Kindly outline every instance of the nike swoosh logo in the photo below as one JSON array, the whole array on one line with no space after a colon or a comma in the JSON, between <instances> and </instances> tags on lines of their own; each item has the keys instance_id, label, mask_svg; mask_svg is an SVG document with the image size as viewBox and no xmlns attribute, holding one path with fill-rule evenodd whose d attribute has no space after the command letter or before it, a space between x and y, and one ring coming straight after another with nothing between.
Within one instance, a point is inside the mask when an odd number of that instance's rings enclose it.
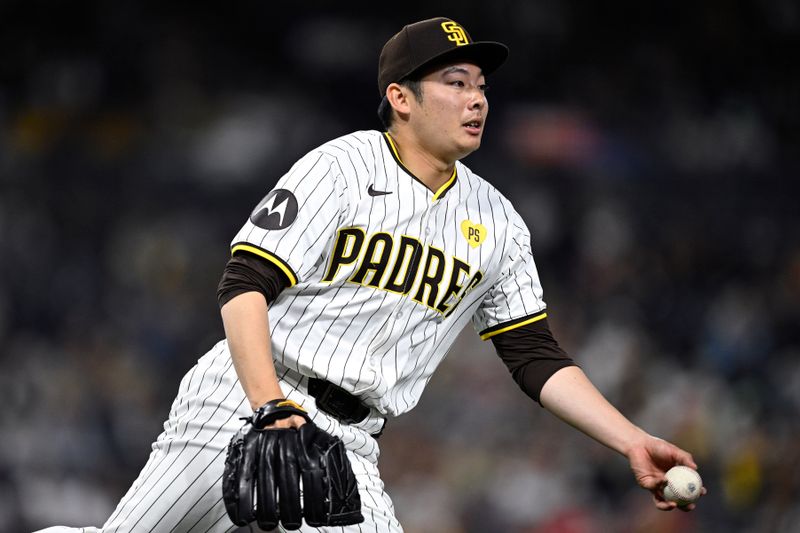
<instances>
[{"instance_id":1,"label":"nike swoosh logo","mask_svg":"<svg viewBox=\"0 0 800 533\"><path fill-rule=\"evenodd\" d=\"M377 196L392 194L392 191L382 191L376 190L374 189L372 184L371 183L368 187L367 191L369 195L374 197Z\"/></svg>"}]
</instances>

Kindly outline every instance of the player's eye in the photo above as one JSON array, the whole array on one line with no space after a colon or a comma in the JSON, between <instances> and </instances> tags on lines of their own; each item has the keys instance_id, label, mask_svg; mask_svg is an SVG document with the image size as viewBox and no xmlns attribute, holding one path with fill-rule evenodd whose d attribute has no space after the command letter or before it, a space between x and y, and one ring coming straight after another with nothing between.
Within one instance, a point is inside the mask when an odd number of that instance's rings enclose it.
<instances>
[{"instance_id":1,"label":"player's eye","mask_svg":"<svg viewBox=\"0 0 800 533\"><path fill-rule=\"evenodd\" d=\"M455 86L460 88L465 86L464 82L460 80L455 80L450 82L450 85Z\"/></svg>"},{"instance_id":2,"label":"player's eye","mask_svg":"<svg viewBox=\"0 0 800 533\"><path fill-rule=\"evenodd\" d=\"M488 91L490 87L488 84L481 84L480 86L479 84L479 89L484 93Z\"/></svg>"}]
</instances>

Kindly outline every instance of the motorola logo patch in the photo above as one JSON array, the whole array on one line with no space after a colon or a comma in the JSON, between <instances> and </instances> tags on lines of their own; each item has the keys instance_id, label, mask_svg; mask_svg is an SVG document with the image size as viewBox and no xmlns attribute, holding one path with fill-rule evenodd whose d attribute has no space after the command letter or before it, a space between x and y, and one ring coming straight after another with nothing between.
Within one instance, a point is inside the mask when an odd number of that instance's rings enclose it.
<instances>
[{"instance_id":1,"label":"motorola logo patch","mask_svg":"<svg viewBox=\"0 0 800 533\"><path fill-rule=\"evenodd\" d=\"M268 194L258 205L254 210L250 216L251 222L262 229L273 230L281 230L286 228L294 222L297 216L298 210L298 204L296 198L290 191L283 189L275 189Z\"/></svg>"}]
</instances>

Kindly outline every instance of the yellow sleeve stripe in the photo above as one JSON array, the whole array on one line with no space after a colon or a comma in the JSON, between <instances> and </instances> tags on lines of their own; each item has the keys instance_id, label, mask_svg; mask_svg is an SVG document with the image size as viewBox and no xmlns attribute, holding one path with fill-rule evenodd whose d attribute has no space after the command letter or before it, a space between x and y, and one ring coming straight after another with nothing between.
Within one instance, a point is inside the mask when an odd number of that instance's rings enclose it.
<instances>
[{"instance_id":1,"label":"yellow sleeve stripe","mask_svg":"<svg viewBox=\"0 0 800 533\"><path fill-rule=\"evenodd\" d=\"M291 286L297 285L297 277L289 266L282 260L276 256L262 249L252 245L244 244L236 244L231 249L231 253L232 255L239 251L243 251L251 253L261 257L269 261L279 268L287 277Z\"/></svg>"},{"instance_id":2,"label":"yellow sleeve stripe","mask_svg":"<svg viewBox=\"0 0 800 533\"><path fill-rule=\"evenodd\" d=\"M486 340L498 334L505 332L530 324L541 320L547 317L547 313L543 311L543 313L521 321L513 323L499 329L490 328L484 331L480 336L481 340Z\"/></svg>"}]
</instances>

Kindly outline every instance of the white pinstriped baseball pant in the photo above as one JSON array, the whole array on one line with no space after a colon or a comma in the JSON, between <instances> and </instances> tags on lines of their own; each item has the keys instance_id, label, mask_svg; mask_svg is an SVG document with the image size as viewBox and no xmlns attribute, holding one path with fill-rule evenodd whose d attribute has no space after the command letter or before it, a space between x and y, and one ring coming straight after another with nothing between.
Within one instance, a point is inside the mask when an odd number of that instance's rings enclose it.
<instances>
[{"instance_id":1,"label":"white pinstriped baseball pant","mask_svg":"<svg viewBox=\"0 0 800 533\"><path fill-rule=\"evenodd\" d=\"M70 528L59 526L39 532L127 533L134 532L215 533L236 531L237 527L227 517L222 498L221 480L227 446L231 436L244 424L239 418L251 415L251 410L234 371L226 340L216 345L184 376L163 431L152 445L152 451L142 471L102 528ZM358 482L362 505L363 523L347 527L321 528L301 527L300 532L401 533L402 529L394 514L393 505L385 491L377 467L379 449L372 435L381 429L384 420L373 414L359 424L350 426L342 424L317 409L314 400L305 393L304 379L278 366L280 384L286 396L306 408L317 426L343 439ZM251 531L261 531L253 523Z\"/></svg>"}]
</instances>

